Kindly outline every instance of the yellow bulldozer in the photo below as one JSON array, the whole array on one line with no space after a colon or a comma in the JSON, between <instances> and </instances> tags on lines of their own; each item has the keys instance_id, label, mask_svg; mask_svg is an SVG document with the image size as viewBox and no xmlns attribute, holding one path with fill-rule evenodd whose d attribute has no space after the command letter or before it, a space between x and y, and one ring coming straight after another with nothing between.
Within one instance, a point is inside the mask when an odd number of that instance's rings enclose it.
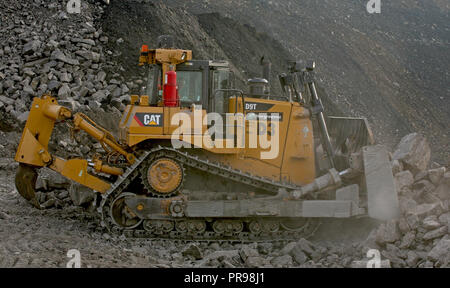
<instances>
[{"instance_id":1,"label":"yellow bulldozer","mask_svg":"<svg viewBox=\"0 0 450 288\"><path fill-rule=\"evenodd\" d=\"M18 192L34 206L42 208L34 195L38 168L47 167L75 182L92 189L97 197L93 203L101 215L101 223L112 232L134 237L148 237L207 240L222 239L248 241L296 238L311 230L318 219L331 218L370 217L380 219L394 218L398 213L398 202L388 153L382 145L375 145L372 134L366 120L362 118L326 117L314 83L314 61L289 61L288 72L278 75L283 95L272 95L270 91L270 63L262 58L262 76L248 80L247 92L234 88L234 74L226 61L192 60L192 51L165 47L150 49L143 44L138 64L149 70L144 94L133 95L118 124L118 139L82 113L73 114L71 110L58 104L57 99L47 95L34 99L15 158L19 165L15 181ZM49 153L48 146L54 126L63 121L71 124L73 131L85 131L102 145L104 153L88 159L65 159Z\"/></svg>"}]
</instances>

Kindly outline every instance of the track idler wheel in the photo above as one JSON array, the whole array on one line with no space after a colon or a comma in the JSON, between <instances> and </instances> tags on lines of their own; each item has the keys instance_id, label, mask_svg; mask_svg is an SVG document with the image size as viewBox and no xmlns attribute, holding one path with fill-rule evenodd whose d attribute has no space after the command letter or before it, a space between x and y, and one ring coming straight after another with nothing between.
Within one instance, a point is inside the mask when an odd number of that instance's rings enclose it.
<instances>
[{"instance_id":1,"label":"track idler wheel","mask_svg":"<svg viewBox=\"0 0 450 288\"><path fill-rule=\"evenodd\" d=\"M31 166L24 164L20 163L17 172L16 171L15 184L16 188L21 196L28 201L35 207L39 209L43 209L42 208L39 202L36 198L35 191L35 186L37 178L37 173L35 168Z\"/></svg>"},{"instance_id":2,"label":"track idler wheel","mask_svg":"<svg viewBox=\"0 0 450 288\"><path fill-rule=\"evenodd\" d=\"M185 176L184 174L184 170L181 164L174 160L166 157L161 157L153 161L148 165L141 171L141 175L142 181L144 185L149 191L152 194L159 197L169 197L177 194L182 185Z\"/></svg>"},{"instance_id":3,"label":"track idler wheel","mask_svg":"<svg viewBox=\"0 0 450 288\"><path fill-rule=\"evenodd\" d=\"M135 228L141 224L143 220L141 219L127 206L125 201L126 197L135 197L135 194L126 192L119 195L113 202L110 209L110 216L114 224L122 228L131 229Z\"/></svg>"}]
</instances>

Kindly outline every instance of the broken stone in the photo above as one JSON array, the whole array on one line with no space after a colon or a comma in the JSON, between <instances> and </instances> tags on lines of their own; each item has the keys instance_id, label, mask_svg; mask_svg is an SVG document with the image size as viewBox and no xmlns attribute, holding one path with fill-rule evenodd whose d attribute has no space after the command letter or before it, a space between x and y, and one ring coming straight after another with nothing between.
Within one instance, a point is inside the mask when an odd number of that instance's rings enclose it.
<instances>
[{"instance_id":1,"label":"broken stone","mask_svg":"<svg viewBox=\"0 0 450 288\"><path fill-rule=\"evenodd\" d=\"M395 179L396 187L397 191L400 192L404 190L404 188L408 188L414 183L414 179L412 174L410 171L406 170L407 171L403 171L396 174L394 178Z\"/></svg>"},{"instance_id":2,"label":"broken stone","mask_svg":"<svg viewBox=\"0 0 450 288\"><path fill-rule=\"evenodd\" d=\"M446 212L448 213L445 213L439 216L438 221L443 225L447 225L445 224L450 223L450 212Z\"/></svg>"},{"instance_id":3,"label":"broken stone","mask_svg":"<svg viewBox=\"0 0 450 288\"><path fill-rule=\"evenodd\" d=\"M310 257L311 257L315 254L315 250L313 248L313 244L305 239L303 238L298 241L296 247L293 249L298 249L304 252Z\"/></svg>"},{"instance_id":4,"label":"broken stone","mask_svg":"<svg viewBox=\"0 0 450 288\"><path fill-rule=\"evenodd\" d=\"M107 97L108 97L107 92L106 90L100 90L98 91L92 95L92 97L95 101L100 102L104 101Z\"/></svg>"},{"instance_id":5,"label":"broken stone","mask_svg":"<svg viewBox=\"0 0 450 288\"><path fill-rule=\"evenodd\" d=\"M429 178L433 184L438 185L441 179L445 173L446 172L446 168L444 167L440 167L440 168L428 170L428 174Z\"/></svg>"},{"instance_id":6,"label":"broken stone","mask_svg":"<svg viewBox=\"0 0 450 288\"><path fill-rule=\"evenodd\" d=\"M55 205L56 199L52 198L41 204L41 206L48 209L49 208L53 207Z\"/></svg>"},{"instance_id":7,"label":"broken stone","mask_svg":"<svg viewBox=\"0 0 450 288\"><path fill-rule=\"evenodd\" d=\"M405 260L409 268L415 268L420 259L421 259L417 253L413 251L408 251L407 255L407 259Z\"/></svg>"},{"instance_id":8,"label":"broken stone","mask_svg":"<svg viewBox=\"0 0 450 288\"><path fill-rule=\"evenodd\" d=\"M72 65L79 65L79 61L75 59L72 59L66 56L61 50L57 49L52 52L51 57L52 60L58 60L65 63Z\"/></svg>"},{"instance_id":9,"label":"broken stone","mask_svg":"<svg viewBox=\"0 0 450 288\"><path fill-rule=\"evenodd\" d=\"M402 214L414 213L415 209L416 209L417 205L416 201L408 197L403 196L399 196L399 207Z\"/></svg>"},{"instance_id":10,"label":"broken stone","mask_svg":"<svg viewBox=\"0 0 450 288\"><path fill-rule=\"evenodd\" d=\"M425 229L429 230L433 230L440 227L441 225L436 215L429 215L431 216L427 216L423 221L422 225Z\"/></svg>"},{"instance_id":11,"label":"broken stone","mask_svg":"<svg viewBox=\"0 0 450 288\"><path fill-rule=\"evenodd\" d=\"M251 256L247 258L245 262L246 266L250 268L256 268L263 267L266 263L265 259L261 257L257 256Z\"/></svg>"},{"instance_id":12,"label":"broken stone","mask_svg":"<svg viewBox=\"0 0 450 288\"><path fill-rule=\"evenodd\" d=\"M79 206L83 205L88 204L94 200L95 196L94 192L90 189L77 183L73 182L70 186L69 191L70 198L71 198L74 204L75 205Z\"/></svg>"},{"instance_id":13,"label":"broken stone","mask_svg":"<svg viewBox=\"0 0 450 288\"><path fill-rule=\"evenodd\" d=\"M12 105L14 104L14 100L9 98L2 95L0 95L0 102L2 102L7 105Z\"/></svg>"},{"instance_id":14,"label":"broken stone","mask_svg":"<svg viewBox=\"0 0 450 288\"><path fill-rule=\"evenodd\" d=\"M61 200L62 200L68 197L69 196L69 192L65 190L61 192L60 192L56 197Z\"/></svg>"},{"instance_id":15,"label":"broken stone","mask_svg":"<svg viewBox=\"0 0 450 288\"><path fill-rule=\"evenodd\" d=\"M413 214L410 214L405 217L407 223L410 228L410 229L414 230L418 228L419 226L419 217L417 215Z\"/></svg>"},{"instance_id":16,"label":"broken stone","mask_svg":"<svg viewBox=\"0 0 450 288\"><path fill-rule=\"evenodd\" d=\"M0 212L0 219L5 220L7 220L11 218L12 217L7 214L1 211Z\"/></svg>"},{"instance_id":17,"label":"broken stone","mask_svg":"<svg viewBox=\"0 0 450 288\"><path fill-rule=\"evenodd\" d=\"M199 260L203 258L203 254L199 247L196 245L192 244L188 246L182 253L183 256L192 256L194 259Z\"/></svg>"},{"instance_id":18,"label":"broken stone","mask_svg":"<svg viewBox=\"0 0 450 288\"><path fill-rule=\"evenodd\" d=\"M423 219L428 216L431 215L436 215L441 209L439 203L432 203L430 204L426 203L424 204L418 205L413 213L414 215L418 216L419 219Z\"/></svg>"},{"instance_id":19,"label":"broken stone","mask_svg":"<svg viewBox=\"0 0 450 288\"><path fill-rule=\"evenodd\" d=\"M58 98L64 100L69 98L70 94L71 91L69 86L67 86L69 85L65 83L59 88L58 93Z\"/></svg>"},{"instance_id":20,"label":"broken stone","mask_svg":"<svg viewBox=\"0 0 450 288\"><path fill-rule=\"evenodd\" d=\"M411 231L409 231L403 236L402 241L399 247L402 249L410 247L414 241L416 236L415 232Z\"/></svg>"},{"instance_id":21,"label":"broken stone","mask_svg":"<svg viewBox=\"0 0 450 288\"><path fill-rule=\"evenodd\" d=\"M291 267L293 264L293 260L291 256L289 255L282 255L284 256L279 256L272 259L271 264L276 267Z\"/></svg>"},{"instance_id":22,"label":"broken stone","mask_svg":"<svg viewBox=\"0 0 450 288\"><path fill-rule=\"evenodd\" d=\"M397 222L396 220L391 220L387 222L380 225L377 231L376 240L377 243L379 244L392 243L400 239L401 236L398 229Z\"/></svg>"},{"instance_id":23,"label":"broken stone","mask_svg":"<svg viewBox=\"0 0 450 288\"><path fill-rule=\"evenodd\" d=\"M424 240L430 240L444 236L446 233L447 235L447 226L443 226L439 228L426 233L423 237Z\"/></svg>"},{"instance_id":24,"label":"broken stone","mask_svg":"<svg viewBox=\"0 0 450 288\"><path fill-rule=\"evenodd\" d=\"M450 261L450 239L447 239L443 238L434 246L432 250L428 253L427 258L433 261L439 261L441 265L440 267L444 267L448 265Z\"/></svg>"},{"instance_id":25,"label":"broken stone","mask_svg":"<svg viewBox=\"0 0 450 288\"><path fill-rule=\"evenodd\" d=\"M244 262L246 261L248 257L257 256L259 256L258 251L255 249L251 248L247 246L243 246L239 251L239 254Z\"/></svg>"},{"instance_id":26,"label":"broken stone","mask_svg":"<svg viewBox=\"0 0 450 288\"><path fill-rule=\"evenodd\" d=\"M450 171L444 174L436 191L437 196L442 200L449 200L450 198Z\"/></svg>"},{"instance_id":27,"label":"broken stone","mask_svg":"<svg viewBox=\"0 0 450 288\"><path fill-rule=\"evenodd\" d=\"M106 73L104 71L100 71L97 75L97 81L103 82L106 78Z\"/></svg>"},{"instance_id":28,"label":"broken stone","mask_svg":"<svg viewBox=\"0 0 450 288\"><path fill-rule=\"evenodd\" d=\"M421 180L417 182L412 186L412 187L414 191L414 195L417 199L418 198L425 196L427 194L431 193L435 190L435 186L429 181L427 180Z\"/></svg>"},{"instance_id":29,"label":"broken stone","mask_svg":"<svg viewBox=\"0 0 450 288\"><path fill-rule=\"evenodd\" d=\"M27 43L23 46L23 54L26 55L31 55L38 51L41 45L41 42L38 40L33 40Z\"/></svg>"},{"instance_id":30,"label":"broken stone","mask_svg":"<svg viewBox=\"0 0 450 288\"><path fill-rule=\"evenodd\" d=\"M392 166L392 172L394 176L398 173L402 171L403 171L403 167L402 163L398 160L393 160L391 164Z\"/></svg>"},{"instance_id":31,"label":"broken stone","mask_svg":"<svg viewBox=\"0 0 450 288\"><path fill-rule=\"evenodd\" d=\"M416 133L411 133L402 138L398 145L396 150L393 155L393 160L401 160L408 170L410 170L415 174L426 169L429 163L431 155L431 151L428 143L426 139L423 135Z\"/></svg>"},{"instance_id":32,"label":"broken stone","mask_svg":"<svg viewBox=\"0 0 450 288\"><path fill-rule=\"evenodd\" d=\"M22 113L17 117L17 121L18 120L20 124L24 124L27 120L29 115L29 111L27 111Z\"/></svg>"}]
</instances>

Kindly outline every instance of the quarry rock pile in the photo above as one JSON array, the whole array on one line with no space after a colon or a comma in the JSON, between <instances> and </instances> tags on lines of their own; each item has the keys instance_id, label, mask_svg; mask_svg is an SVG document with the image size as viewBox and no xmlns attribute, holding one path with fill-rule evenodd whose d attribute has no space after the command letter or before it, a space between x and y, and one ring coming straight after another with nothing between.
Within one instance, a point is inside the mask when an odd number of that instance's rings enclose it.
<instances>
[{"instance_id":1,"label":"quarry rock pile","mask_svg":"<svg viewBox=\"0 0 450 288\"><path fill-rule=\"evenodd\" d=\"M51 93L62 104L67 106L75 111L122 109L129 99L130 88L134 87L135 83L126 83L125 79L118 72L122 68L110 59L113 52L105 48L109 40L102 30L96 28L95 20L103 11L103 4L99 1L82 1L81 14L68 14L65 9L66 1L13 1L7 0L0 3L2 20L0 24L2 29L0 49L0 106L2 126L7 126L11 129L19 125L23 125L28 117L28 111L33 97L40 96L45 93Z\"/></svg>"}]
</instances>

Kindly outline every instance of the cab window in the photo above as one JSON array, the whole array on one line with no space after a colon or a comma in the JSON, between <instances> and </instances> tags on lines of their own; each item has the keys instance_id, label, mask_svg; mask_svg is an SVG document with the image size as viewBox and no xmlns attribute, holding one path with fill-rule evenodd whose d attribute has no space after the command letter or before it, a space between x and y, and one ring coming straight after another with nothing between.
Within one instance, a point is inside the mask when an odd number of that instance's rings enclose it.
<instances>
[{"instance_id":1,"label":"cab window","mask_svg":"<svg viewBox=\"0 0 450 288\"><path fill-rule=\"evenodd\" d=\"M215 90L222 89L229 89L230 86L229 71L223 70L218 70L213 72L213 81L214 103L214 111L218 113L228 113L228 103L229 97L228 92L220 91Z\"/></svg>"},{"instance_id":2,"label":"cab window","mask_svg":"<svg viewBox=\"0 0 450 288\"><path fill-rule=\"evenodd\" d=\"M177 71L177 82L178 90L180 101L183 106L191 104L201 104L202 98L202 71Z\"/></svg>"}]
</instances>

